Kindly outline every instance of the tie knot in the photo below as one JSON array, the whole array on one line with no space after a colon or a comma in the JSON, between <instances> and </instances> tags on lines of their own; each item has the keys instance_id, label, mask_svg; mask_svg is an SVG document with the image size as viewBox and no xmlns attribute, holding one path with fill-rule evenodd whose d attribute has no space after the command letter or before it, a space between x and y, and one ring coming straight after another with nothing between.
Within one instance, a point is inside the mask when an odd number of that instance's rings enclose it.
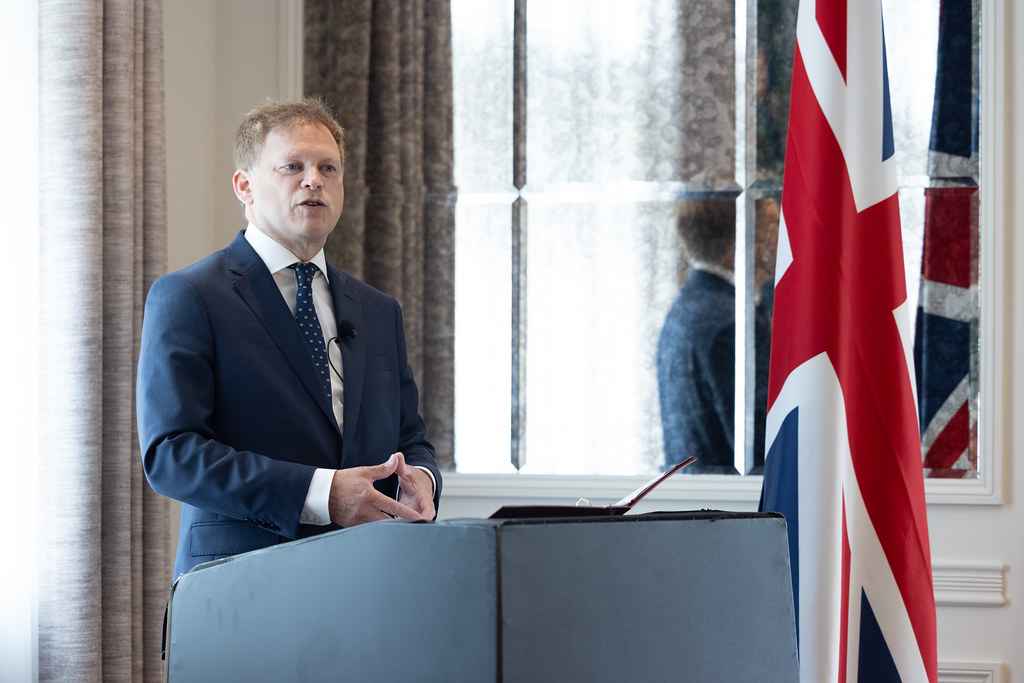
<instances>
[{"instance_id":1,"label":"tie knot","mask_svg":"<svg viewBox=\"0 0 1024 683\"><path fill-rule=\"evenodd\" d=\"M319 269L313 262L301 262L292 264L291 268L295 269L297 281L300 287L309 286Z\"/></svg>"}]
</instances>

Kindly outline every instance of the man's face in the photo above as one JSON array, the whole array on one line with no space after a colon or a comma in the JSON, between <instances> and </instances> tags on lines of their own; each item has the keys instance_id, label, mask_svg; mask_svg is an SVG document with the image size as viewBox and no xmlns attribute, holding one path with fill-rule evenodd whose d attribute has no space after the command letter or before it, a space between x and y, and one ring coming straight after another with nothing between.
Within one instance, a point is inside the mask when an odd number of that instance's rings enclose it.
<instances>
[{"instance_id":1,"label":"man's face","mask_svg":"<svg viewBox=\"0 0 1024 683\"><path fill-rule=\"evenodd\" d=\"M270 132L267 136L255 168L249 170L239 169L234 175L234 186L237 197L246 205L246 216L255 226L303 260L310 260L323 246L341 214L344 200L343 177L338 146L329 131L320 124L300 121L287 128Z\"/></svg>"}]
</instances>

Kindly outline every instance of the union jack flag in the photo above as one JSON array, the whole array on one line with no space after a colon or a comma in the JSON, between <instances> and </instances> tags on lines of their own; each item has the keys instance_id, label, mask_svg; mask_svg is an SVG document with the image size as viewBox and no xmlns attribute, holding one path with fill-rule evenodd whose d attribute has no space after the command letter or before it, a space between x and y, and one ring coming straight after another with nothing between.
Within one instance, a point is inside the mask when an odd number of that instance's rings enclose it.
<instances>
[{"instance_id":1,"label":"union jack flag","mask_svg":"<svg viewBox=\"0 0 1024 683\"><path fill-rule=\"evenodd\" d=\"M881 0L805 0L799 5L782 198L771 353L762 509L784 512L788 521L802 681L937 681L936 624L913 364L909 306L907 302Z\"/></svg>"},{"instance_id":2,"label":"union jack flag","mask_svg":"<svg viewBox=\"0 0 1024 683\"><path fill-rule=\"evenodd\" d=\"M977 94L972 84L973 35L972 0L943 0L940 6L936 84L929 155L931 186L925 190L925 222L919 302L915 338L915 358L919 396L919 411L925 471L928 477L961 478L977 475L977 382L977 336L979 312L978 283L978 218Z\"/></svg>"}]
</instances>

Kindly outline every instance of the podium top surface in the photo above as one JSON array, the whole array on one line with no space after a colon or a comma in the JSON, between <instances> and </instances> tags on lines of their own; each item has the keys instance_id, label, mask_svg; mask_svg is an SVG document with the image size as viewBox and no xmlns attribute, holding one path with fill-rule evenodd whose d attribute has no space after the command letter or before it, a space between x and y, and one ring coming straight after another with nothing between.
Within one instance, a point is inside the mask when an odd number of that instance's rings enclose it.
<instances>
[{"instance_id":1,"label":"podium top surface","mask_svg":"<svg viewBox=\"0 0 1024 683\"><path fill-rule=\"evenodd\" d=\"M775 512L742 512L710 510L650 512L639 514L620 514L615 506L598 506L592 507L543 505L545 506L510 506L502 508L507 514L486 519L462 518L447 520L439 523L453 523L478 524L483 523L522 524L581 522L592 522L596 521L626 523L636 523L652 521L707 521L731 519L784 519L782 514ZM521 513L515 516L511 512Z\"/></svg>"}]
</instances>

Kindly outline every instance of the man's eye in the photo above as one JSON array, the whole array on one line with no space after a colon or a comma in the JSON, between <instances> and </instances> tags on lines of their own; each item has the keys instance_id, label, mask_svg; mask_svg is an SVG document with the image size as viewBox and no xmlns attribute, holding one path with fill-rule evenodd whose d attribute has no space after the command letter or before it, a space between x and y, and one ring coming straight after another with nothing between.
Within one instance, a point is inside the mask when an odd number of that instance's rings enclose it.
<instances>
[{"instance_id":1,"label":"man's eye","mask_svg":"<svg viewBox=\"0 0 1024 683\"><path fill-rule=\"evenodd\" d=\"M300 166L296 163L290 163L282 165L282 169L285 170L291 171L298 170Z\"/></svg>"},{"instance_id":2,"label":"man's eye","mask_svg":"<svg viewBox=\"0 0 1024 683\"><path fill-rule=\"evenodd\" d=\"M330 164L327 164L323 166L323 168L324 172L333 174L334 173L335 173L337 169L334 165Z\"/></svg>"}]
</instances>

